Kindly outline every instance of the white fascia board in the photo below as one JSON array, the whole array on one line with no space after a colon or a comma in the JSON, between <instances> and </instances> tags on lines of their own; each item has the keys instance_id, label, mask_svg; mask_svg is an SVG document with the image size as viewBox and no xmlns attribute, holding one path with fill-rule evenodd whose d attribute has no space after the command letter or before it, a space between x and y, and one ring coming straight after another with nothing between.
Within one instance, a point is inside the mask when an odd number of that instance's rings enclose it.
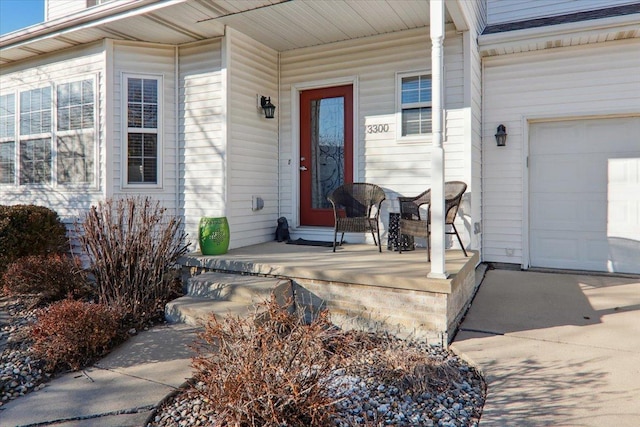
<instances>
[{"instance_id":1,"label":"white fascia board","mask_svg":"<svg viewBox=\"0 0 640 427\"><path fill-rule=\"evenodd\" d=\"M115 2L105 3L103 8L96 9L92 8L66 17L31 26L5 35L0 38L0 50L22 46L34 41L45 39L79 29L92 27L164 8L187 1L188 0L172 0L161 2L154 0L122 0Z\"/></svg>"},{"instance_id":2,"label":"white fascia board","mask_svg":"<svg viewBox=\"0 0 640 427\"><path fill-rule=\"evenodd\" d=\"M507 50L511 47L519 46L524 42L528 44L571 35L588 35L613 30L618 31L637 31L640 24L640 14L625 15L594 20L576 22L518 30L508 31L492 34L480 35L478 41L481 52L506 49Z\"/></svg>"},{"instance_id":3,"label":"white fascia board","mask_svg":"<svg viewBox=\"0 0 640 427\"><path fill-rule=\"evenodd\" d=\"M455 27L458 32L462 32L466 31L470 29L468 18L465 14L460 4L460 0L446 0L446 9L451 17Z\"/></svg>"}]
</instances>

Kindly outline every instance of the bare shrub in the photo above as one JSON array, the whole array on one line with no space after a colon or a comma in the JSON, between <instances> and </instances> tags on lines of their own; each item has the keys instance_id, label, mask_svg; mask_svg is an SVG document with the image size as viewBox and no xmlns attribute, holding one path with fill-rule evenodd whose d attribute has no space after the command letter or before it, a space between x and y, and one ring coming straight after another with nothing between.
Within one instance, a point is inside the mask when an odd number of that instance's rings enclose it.
<instances>
[{"instance_id":1,"label":"bare shrub","mask_svg":"<svg viewBox=\"0 0 640 427\"><path fill-rule=\"evenodd\" d=\"M166 301L171 297L175 290L175 275L173 269L179 257L187 252L188 247L185 243L185 235L180 218L166 214L166 209L161 207L158 201L153 202L149 197L143 198L109 199L91 208L80 224L76 224L80 245L90 260L89 270L95 280L99 301L106 304L119 307L137 323L141 324L157 316Z\"/></svg>"},{"instance_id":2,"label":"bare shrub","mask_svg":"<svg viewBox=\"0 0 640 427\"><path fill-rule=\"evenodd\" d=\"M405 392L416 394L421 394L425 392L440 393L450 385L452 381L463 382L460 372L452 363L453 359L443 357L441 353L429 351L427 343L400 339L387 333L379 332L375 334L357 331L350 331L345 334L352 336L349 340L349 351L353 354L357 354L361 356L353 359L346 357L342 359L348 372L355 375L366 375L366 371L374 369L378 379L383 382Z\"/></svg>"},{"instance_id":3,"label":"bare shrub","mask_svg":"<svg viewBox=\"0 0 640 427\"><path fill-rule=\"evenodd\" d=\"M63 299L69 296L76 298L83 298L91 295L92 290L88 284L86 276L83 270L77 266L69 256L59 254L29 256L20 258L9 265L3 276L3 289L5 294L13 296L20 295L29 295L34 297L34 304L39 305Z\"/></svg>"},{"instance_id":4,"label":"bare shrub","mask_svg":"<svg viewBox=\"0 0 640 427\"><path fill-rule=\"evenodd\" d=\"M120 322L121 316L117 311L105 305L66 299L39 310L37 314L37 321L30 331L30 335L33 340L33 350L35 355L45 360L47 370L56 370L69 368L75 370L79 369L105 354L124 337Z\"/></svg>"},{"instance_id":5,"label":"bare shrub","mask_svg":"<svg viewBox=\"0 0 640 427\"><path fill-rule=\"evenodd\" d=\"M0 273L4 272L8 265L19 258L24 256L54 253L63 253L70 248L66 236L66 228L55 211L43 206L31 205L14 205L10 206L0 205Z\"/></svg>"},{"instance_id":6,"label":"bare shrub","mask_svg":"<svg viewBox=\"0 0 640 427\"><path fill-rule=\"evenodd\" d=\"M326 382L334 368L333 362L337 331L331 324L327 312L322 313L309 324L304 324L303 317L278 305L274 296L270 301L262 305L267 310L262 314L245 319L228 316L222 320L212 317L201 334L196 357L192 360L195 371L195 380L204 384L200 391L213 416L220 425L244 427L273 427L285 425L291 427L326 426L335 412L334 403L327 390Z\"/></svg>"}]
</instances>

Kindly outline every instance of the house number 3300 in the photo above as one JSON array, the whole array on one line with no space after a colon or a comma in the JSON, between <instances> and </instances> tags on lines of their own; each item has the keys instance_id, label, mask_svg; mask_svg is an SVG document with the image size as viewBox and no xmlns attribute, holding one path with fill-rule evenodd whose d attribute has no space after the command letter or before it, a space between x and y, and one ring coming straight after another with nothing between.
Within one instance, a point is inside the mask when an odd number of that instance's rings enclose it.
<instances>
[{"instance_id":1,"label":"house number 3300","mask_svg":"<svg viewBox=\"0 0 640 427\"><path fill-rule=\"evenodd\" d=\"M384 133L389 132L389 124L376 124L372 125L366 125L366 133L369 134L380 133Z\"/></svg>"}]
</instances>

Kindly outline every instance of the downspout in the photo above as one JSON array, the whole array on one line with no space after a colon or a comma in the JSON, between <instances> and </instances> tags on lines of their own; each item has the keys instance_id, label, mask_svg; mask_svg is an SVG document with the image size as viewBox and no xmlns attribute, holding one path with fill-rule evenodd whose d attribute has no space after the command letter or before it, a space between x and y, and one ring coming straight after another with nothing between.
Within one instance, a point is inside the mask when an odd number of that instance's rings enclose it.
<instances>
[{"instance_id":1,"label":"downspout","mask_svg":"<svg viewBox=\"0 0 640 427\"><path fill-rule=\"evenodd\" d=\"M179 171L180 164L179 160L180 146L181 141L180 140L179 115L180 111L179 90L180 75L179 72L179 46L175 45L174 48L174 68L175 72L174 93L175 98L174 102L175 108L175 115L174 119L175 125L175 180L176 178L175 187L175 216L178 217L182 216L180 209L180 169ZM181 218L183 226L184 228L185 218Z\"/></svg>"},{"instance_id":2,"label":"downspout","mask_svg":"<svg viewBox=\"0 0 640 427\"><path fill-rule=\"evenodd\" d=\"M281 152L280 129L281 124L280 119L280 113L277 116L277 195L278 199L277 204L278 218L282 216L281 207L281 163L280 165L281 157ZM277 95L278 103L282 106L281 95L281 54L279 51L277 54Z\"/></svg>"},{"instance_id":3,"label":"downspout","mask_svg":"<svg viewBox=\"0 0 640 427\"><path fill-rule=\"evenodd\" d=\"M444 29L444 0L430 0L430 35L432 43L431 59L432 65L432 127L433 136L431 166L431 174L432 178L431 187L431 270L427 277L444 279L449 276L445 269L445 231L444 170L443 125L443 99L444 61L443 44L445 36Z\"/></svg>"}]
</instances>

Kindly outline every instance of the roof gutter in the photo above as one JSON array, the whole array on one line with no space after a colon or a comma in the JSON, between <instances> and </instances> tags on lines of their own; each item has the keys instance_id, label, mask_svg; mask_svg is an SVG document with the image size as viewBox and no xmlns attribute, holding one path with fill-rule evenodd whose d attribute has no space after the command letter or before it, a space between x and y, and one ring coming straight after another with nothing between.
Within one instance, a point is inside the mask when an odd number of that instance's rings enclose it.
<instances>
[{"instance_id":1,"label":"roof gutter","mask_svg":"<svg viewBox=\"0 0 640 427\"><path fill-rule=\"evenodd\" d=\"M50 38L68 31L82 28L86 28L121 19L142 14L176 4L182 3L188 0L120 0L120 1L105 3L102 7L89 9L58 19L31 26L5 35L0 38L0 50L18 46L24 43Z\"/></svg>"},{"instance_id":2,"label":"roof gutter","mask_svg":"<svg viewBox=\"0 0 640 427\"><path fill-rule=\"evenodd\" d=\"M498 33L480 35L478 41L481 52L485 52L495 50L497 51L520 45L523 41L529 44L534 43L569 35L576 33L588 34L614 30L618 32L633 31L637 31L640 24L640 14L631 14L599 19L547 26L538 27L519 30L506 31Z\"/></svg>"}]
</instances>

